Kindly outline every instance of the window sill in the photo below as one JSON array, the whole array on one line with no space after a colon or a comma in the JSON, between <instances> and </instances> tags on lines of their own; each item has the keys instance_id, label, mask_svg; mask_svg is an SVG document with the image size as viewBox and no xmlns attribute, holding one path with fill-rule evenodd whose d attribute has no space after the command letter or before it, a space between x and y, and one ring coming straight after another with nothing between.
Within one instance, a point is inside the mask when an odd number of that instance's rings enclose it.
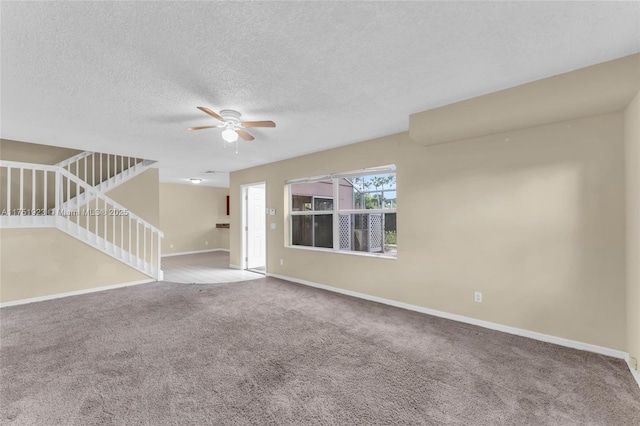
<instances>
[{"instance_id":1,"label":"window sill","mask_svg":"<svg viewBox=\"0 0 640 426\"><path fill-rule=\"evenodd\" d=\"M397 255L374 253L341 250L337 250L326 248L304 246L290 245L286 245L285 248L300 250L313 251L328 253L341 254L351 255L365 257L386 259L389 260L397 260Z\"/></svg>"}]
</instances>

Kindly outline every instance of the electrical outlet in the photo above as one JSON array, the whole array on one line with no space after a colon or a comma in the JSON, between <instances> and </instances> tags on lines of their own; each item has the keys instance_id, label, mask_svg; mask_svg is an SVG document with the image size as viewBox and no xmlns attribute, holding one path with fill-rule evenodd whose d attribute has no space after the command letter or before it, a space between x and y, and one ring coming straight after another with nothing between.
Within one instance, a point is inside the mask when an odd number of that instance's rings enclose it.
<instances>
[{"instance_id":1,"label":"electrical outlet","mask_svg":"<svg viewBox=\"0 0 640 426\"><path fill-rule=\"evenodd\" d=\"M205 241L205 246L208 246L208 241Z\"/></svg>"},{"instance_id":2,"label":"electrical outlet","mask_svg":"<svg viewBox=\"0 0 640 426\"><path fill-rule=\"evenodd\" d=\"M173 248L175 246L172 244L170 244L170 248Z\"/></svg>"},{"instance_id":3,"label":"electrical outlet","mask_svg":"<svg viewBox=\"0 0 640 426\"><path fill-rule=\"evenodd\" d=\"M280 259L280 265L283 266L284 264L284 259Z\"/></svg>"},{"instance_id":4,"label":"electrical outlet","mask_svg":"<svg viewBox=\"0 0 640 426\"><path fill-rule=\"evenodd\" d=\"M474 299L475 302L478 303L482 303L482 293L480 292L475 292Z\"/></svg>"}]
</instances>

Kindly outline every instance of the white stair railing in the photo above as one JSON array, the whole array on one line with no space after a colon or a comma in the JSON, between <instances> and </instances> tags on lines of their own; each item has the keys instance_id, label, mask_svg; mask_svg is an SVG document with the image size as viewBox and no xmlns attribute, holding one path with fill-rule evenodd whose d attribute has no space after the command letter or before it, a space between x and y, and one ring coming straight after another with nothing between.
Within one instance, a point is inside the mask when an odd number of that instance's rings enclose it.
<instances>
[{"instance_id":1,"label":"white stair railing","mask_svg":"<svg viewBox=\"0 0 640 426\"><path fill-rule=\"evenodd\" d=\"M107 190L127 180L146 168L149 165L155 162L134 157L85 151L56 164L82 180L88 184L95 187L102 186L102 191Z\"/></svg>"},{"instance_id":2,"label":"white stair railing","mask_svg":"<svg viewBox=\"0 0 640 426\"><path fill-rule=\"evenodd\" d=\"M73 168L78 171L79 167L79 163L85 158L94 154L94 153L89 151L85 151L66 159L54 165L56 166L64 168L69 171ZM71 166L74 165L75 167Z\"/></svg>"},{"instance_id":3,"label":"white stair railing","mask_svg":"<svg viewBox=\"0 0 640 426\"><path fill-rule=\"evenodd\" d=\"M110 190L132 178L148 168L154 161L127 156L115 155L86 151L55 164L102 192ZM62 207L72 209L88 201L84 198L86 194L81 193L77 198L70 198Z\"/></svg>"},{"instance_id":4,"label":"white stair railing","mask_svg":"<svg viewBox=\"0 0 640 426\"><path fill-rule=\"evenodd\" d=\"M7 227L55 226L56 188L57 174L61 169L55 166L47 165L40 165L8 161L0 161L0 180L2 184L0 190L0 226Z\"/></svg>"},{"instance_id":5,"label":"white stair railing","mask_svg":"<svg viewBox=\"0 0 640 426\"><path fill-rule=\"evenodd\" d=\"M161 240L164 234L158 228L133 213L63 167L6 161L0 161L0 176L5 183L0 187L0 227L55 227L85 243L139 270L155 279L159 279L161 272ZM75 203L69 202L75 199Z\"/></svg>"}]
</instances>

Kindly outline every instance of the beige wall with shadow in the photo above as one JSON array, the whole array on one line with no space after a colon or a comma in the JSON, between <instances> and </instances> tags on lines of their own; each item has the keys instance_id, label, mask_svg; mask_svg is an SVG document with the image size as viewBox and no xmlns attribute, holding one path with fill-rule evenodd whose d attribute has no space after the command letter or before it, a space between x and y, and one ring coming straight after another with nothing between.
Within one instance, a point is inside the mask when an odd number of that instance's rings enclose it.
<instances>
[{"instance_id":1,"label":"beige wall with shadow","mask_svg":"<svg viewBox=\"0 0 640 426\"><path fill-rule=\"evenodd\" d=\"M83 151L46 145L16 141L7 139L0 139L0 159L8 161L14 161L40 164L53 165L81 153Z\"/></svg>"},{"instance_id":2,"label":"beige wall with shadow","mask_svg":"<svg viewBox=\"0 0 640 426\"><path fill-rule=\"evenodd\" d=\"M627 328L628 351L630 355L630 364L637 369L640 362L640 94L639 92L625 111L625 148L626 170L627 224L627 292L626 296L627 304Z\"/></svg>"},{"instance_id":3,"label":"beige wall with shadow","mask_svg":"<svg viewBox=\"0 0 640 426\"><path fill-rule=\"evenodd\" d=\"M33 228L29 229L1 229L0 234L0 262L2 266L0 273L0 303L13 301L120 284L148 280L148 276L132 268L54 228Z\"/></svg>"}]
</instances>

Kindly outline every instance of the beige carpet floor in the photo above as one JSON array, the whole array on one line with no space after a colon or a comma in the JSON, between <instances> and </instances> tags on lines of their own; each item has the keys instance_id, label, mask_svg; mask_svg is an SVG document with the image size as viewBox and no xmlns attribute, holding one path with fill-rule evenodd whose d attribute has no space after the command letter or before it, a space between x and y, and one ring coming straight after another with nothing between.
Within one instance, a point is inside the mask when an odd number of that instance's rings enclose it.
<instances>
[{"instance_id":1,"label":"beige carpet floor","mask_svg":"<svg viewBox=\"0 0 640 426\"><path fill-rule=\"evenodd\" d=\"M156 283L1 309L0 314L0 423L4 425L350 425L640 425L640 391L623 361L505 334L272 279L268 278L251 281L207 286L164 283Z\"/></svg>"}]
</instances>

